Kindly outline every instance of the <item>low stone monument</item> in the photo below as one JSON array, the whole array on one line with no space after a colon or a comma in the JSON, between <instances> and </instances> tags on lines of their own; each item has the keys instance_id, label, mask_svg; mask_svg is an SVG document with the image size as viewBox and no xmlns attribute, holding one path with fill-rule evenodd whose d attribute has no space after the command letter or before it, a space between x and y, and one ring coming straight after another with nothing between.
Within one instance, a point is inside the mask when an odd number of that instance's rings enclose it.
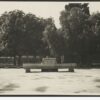
<instances>
[{"instance_id":1,"label":"low stone monument","mask_svg":"<svg viewBox=\"0 0 100 100\"><path fill-rule=\"evenodd\" d=\"M47 57L42 59L42 64L46 66L50 66L51 67L47 68L46 67L42 69L42 72L57 72L58 70L58 68L55 68L55 64L57 64L56 58L49 58Z\"/></svg>"},{"instance_id":2,"label":"low stone monument","mask_svg":"<svg viewBox=\"0 0 100 100\"><path fill-rule=\"evenodd\" d=\"M57 58L43 58L42 61L43 64L57 64L56 59Z\"/></svg>"},{"instance_id":3,"label":"low stone monument","mask_svg":"<svg viewBox=\"0 0 100 100\"><path fill-rule=\"evenodd\" d=\"M69 72L74 72L74 68L78 65L75 63L63 63L63 62L58 64L56 60L56 58L51 58L47 57L42 59L42 63L36 63L28 65L26 65L28 64L24 65L24 69L25 69L27 74L28 73L30 72L30 69L41 69L42 72L58 72L58 69L68 68L69 70Z\"/></svg>"}]
</instances>

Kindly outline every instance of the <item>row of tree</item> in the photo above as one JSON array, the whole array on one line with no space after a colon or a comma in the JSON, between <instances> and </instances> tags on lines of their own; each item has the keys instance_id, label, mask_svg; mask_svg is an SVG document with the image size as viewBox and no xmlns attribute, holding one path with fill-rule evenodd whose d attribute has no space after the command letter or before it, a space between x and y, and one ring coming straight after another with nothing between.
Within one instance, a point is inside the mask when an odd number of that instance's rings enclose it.
<instances>
[{"instance_id":1,"label":"row of tree","mask_svg":"<svg viewBox=\"0 0 100 100\"><path fill-rule=\"evenodd\" d=\"M15 66L18 62L19 67L21 64L21 57L24 55L39 56L44 57L46 56L55 57L59 59L62 55L65 57L65 62L75 62L83 64L89 64L94 60L98 61L97 60L96 58L100 58L100 13L98 12L94 14L91 15L89 10L88 3L83 3L85 4L79 3L70 3L67 5L65 5L65 10L61 12L60 18L61 28L57 29L52 18L46 18L48 19L40 18L38 17L33 14L29 13L30 14L25 14L23 11L17 10L12 11L3 13L0 17L0 52L1 56L13 56L14 58L14 64ZM18 56L18 60L16 64L16 56Z\"/></svg>"},{"instance_id":2,"label":"row of tree","mask_svg":"<svg viewBox=\"0 0 100 100\"><path fill-rule=\"evenodd\" d=\"M57 34L57 30L54 24L54 22L52 18L45 19L41 18L38 17L30 13L29 14L25 14L23 11L17 10L13 10L15 11L6 12L0 16L0 43L1 57L2 55L9 56L13 56L14 58L14 65L18 64L20 66L22 64L21 57L24 55L43 56L54 56L54 52L52 48L55 48L55 41L57 45L57 40L55 40L55 38ZM15 57L19 56L18 57L18 58ZM17 59L19 60L16 60Z\"/></svg>"},{"instance_id":3,"label":"row of tree","mask_svg":"<svg viewBox=\"0 0 100 100\"><path fill-rule=\"evenodd\" d=\"M77 62L83 64L81 65L88 64L92 64L90 63L95 61L94 60L96 61L100 59L100 13L98 12L97 12L94 14L90 15L89 6L88 8L88 3L81 4L81 3L71 3L65 6L65 10L61 12L60 20L62 27L61 29L63 34L66 41L66 47L67 51L65 55L68 57L68 55L72 58L70 59L77 58L76 61ZM75 62L75 59L74 60Z\"/></svg>"}]
</instances>

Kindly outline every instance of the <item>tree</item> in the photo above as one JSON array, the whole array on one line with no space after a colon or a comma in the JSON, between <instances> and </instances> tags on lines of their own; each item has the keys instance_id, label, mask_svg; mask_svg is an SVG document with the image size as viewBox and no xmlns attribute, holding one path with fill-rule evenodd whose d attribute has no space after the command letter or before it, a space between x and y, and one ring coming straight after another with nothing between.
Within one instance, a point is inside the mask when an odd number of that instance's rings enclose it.
<instances>
[{"instance_id":1,"label":"tree","mask_svg":"<svg viewBox=\"0 0 100 100\"><path fill-rule=\"evenodd\" d=\"M21 60L20 62L21 58L21 54L23 51L23 45L24 47L23 43L23 39L22 39L24 35L23 32L24 34L24 22L23 18L25 14L24 13L23 11L17 10L13 10L15 11L6 12L3 14L2 15L0 18L0 23L1 21L0 28L1 28L0 33L3 34L1 41L4 46L6 51L8 52L10 56L14 56L14 65L16 65L16 55L20 56L19 57L18 61L18 65L21 65Z\"/></svg>"},{"instance_id":2,"label":"tree","mask_svg":"<svg viewBox=\"0 0 100 100\"><path fill-rule=\"evenodd\" d=\"M34 56L38 55L42 55L42 52L44 52L44 48L45 46L42 39L43 37L43 32L46 26L46 22L43 18L39 18L32 14L31 13L27 14L26 14L22 11L18 10L14 10L14 11L7 12L3 14L0 18L0 22L1 22L0 26L1 30L0 31L2 36L1 40L1 44L3 44L4 48L5 46L4 52L6 52L8 56L14 56L14 65L16 65L16 56L18 56L18 66L22 65L22 63L21 59L22 55L34 55Z\"/></svg>"},{"instance_id":3,"label":"tree","mask_svg":"<svg viewBox=\"0 0 100 100\"><path fill-rule=\"evenodd\" d=\"M26 47L25 45L26 49L25 47L26 51L26 54L31 55L40 55L41 49L43 49L42 46L43 46L42 37L42 33L44 29L44 26L42 26L42 20L41 22L42 19L35 16L36 15L30 14L26 14L25 18L24 16L25 30L25 38L24 39L26 40L24 40Z\"/></svg>"},{"instance_id":4,"label":"tree","mask_svg":"<svg viewBox=\"0 0 100 100\"><path fill-rule=\"evenodd\" d=\"M65 11L62 11L61 13L60 20L62 28L62 30L64 30L65 37L67 46L67 51L69 51L70 56L74 56L77 57L77 55L80 59L80 62L83 63L87 63L87 58L86 60L88 53L89 55L89 49L90 51L89 47L91 40L92 36L93 38L93 33L91 33L89 22L88 20L90 16L88 5L87 3L82 4L80 3L71 3L65 6Z\"/></svg>"},{"instance_id":5,"label":"tree","mask_svg":"<svg viewBox=\"0 0 100 100\"><path fill-rule=\"evenodd\" d=\"M94 40L93 38L94 42L93 41L92 46L95 46L92 48L92 52L93 56L92 59L96 61L98 61L100 58L100 54L99 56L100 52L100 14L98 11L97 13L93 13L90 17L89 20L91 23L91 29L94 34Z\"/></svg>"}]
</instances>

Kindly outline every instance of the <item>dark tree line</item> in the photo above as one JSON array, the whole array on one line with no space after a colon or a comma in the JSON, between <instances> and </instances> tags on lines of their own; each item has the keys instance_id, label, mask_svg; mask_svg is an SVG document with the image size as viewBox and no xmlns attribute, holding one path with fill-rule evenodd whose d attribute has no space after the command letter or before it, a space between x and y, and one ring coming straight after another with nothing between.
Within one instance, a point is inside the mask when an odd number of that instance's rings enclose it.
<instances>
[{"instance_id":1,"label":"dark tree line","mask_svg":"<svg viewBox=\"0 0 100 100\"><path fill-rule=\"evenodd\" d=\"M21 66L22 64L21 58L23 55L26 56L30 56L28 55L34 56L38 56L36 55L43 57L49 56L50 57L54 57L58 58L58 62L61 56L64 56L65 60L65 62L75 62L83 65L86 64L91 64L91 62L95 62L95 61L99 60L100 56L100 14L99 12L92 14L90 14L88 3L70 3L67 5L65 5L65 10L61 12L59 19L60 19L61 28L59 29L56 28L53 18L48 18L46 19L37 17L36 15L30 13L26 14L23 11L17 10L12 11L3 13L0 17L0 55L3 56L9 56L14 57L14 65L18 65Z\"/></svg>"},{"instance_id":2,"label":"dark tree line","mask_svg":"<svg viewBox=\"0 0 100 100\"><path fill-rule=\"evenodd\" d=\"M14 57L14 65L22 66L22 62L21 59L23 55L26 56L30 56L28 55L35 56L43 56L41 57L50 56L54 56L55 49L54 44L55 46L55 39L53 39L53 38L55 34L55 38L57 34L56 32L57 30L54 24L54 22L52 18L48 18L46 19L40 18L31 13L27 14L26 15L23 11L17 10L13 10L15 11L6 12L1 15L3 16L0 16L0 38L1 52L1 56L9 56Z\"/></svg>"},{"instance_id":3,"label":"dark tree line","mask_svg":"<svg viewBox=\"0 0 100 100\"><path fill-rule=\"evenodd\" d=\"M81 64L84 65L91 64L94 60L97 61L95 58L98 58L99 61L100 55L99 57L100 52L99 48L100 42L99 43L100 37L99 38L100 32L100 14L99 12L94 14L90 15L89 6L88 8L88 3L81 4L81 3L71 3L65 6L65 10L61 12L60 20L62 27L62 33L64 34L63 38L64 37L66 41L66 51L65 55L67 59L69 56L70 61L76 62Z\"/></svg>"}]
</instances>

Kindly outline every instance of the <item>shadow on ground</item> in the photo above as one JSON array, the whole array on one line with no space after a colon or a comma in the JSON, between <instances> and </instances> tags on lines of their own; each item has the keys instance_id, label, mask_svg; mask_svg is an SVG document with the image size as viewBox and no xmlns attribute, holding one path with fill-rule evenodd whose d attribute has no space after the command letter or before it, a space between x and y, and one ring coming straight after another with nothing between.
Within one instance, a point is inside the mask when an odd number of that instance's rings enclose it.
<instances>
[{"instance_id":1,"label":"shadow on ground","mask_svg":"<svg viewBox=\"0 0 100 100\"><path fill-rule=\"evenodd\" d=\"M100 82L100 79L96 79L93 81L97 82Z\"/></svg>"},{"instance_id":2,"label":"shadow on ground","mask_svg":"<svg viewBox=\"0 0 100 100\"><path fill-rule=\"evenodd\" d=\"M0 93L2 93L8 91L13 91L14 89L19 87L19 86L11 83L5 86L0 89Z\"/></svg>"},{"instance_id":3,"label":"shadow on ground","mask_svg":"<svg viewBox=\"0 0 100 100\"><path fill-rule=\"evenodd\" d=\"M42 87L40 87L36 88L36 91L41 92L45 92L46 91L48 87L44 86Z\"/></svg>"},{"instance_id":4,"label":"shadow on ground","mask_svg":"<svg viewBox=\"0 0 100 100\"><path fill-rule=\"evenodd\" d=\"M95 86L98 88L100 88L100 85Z\"/></svg>"}]
</instances>

